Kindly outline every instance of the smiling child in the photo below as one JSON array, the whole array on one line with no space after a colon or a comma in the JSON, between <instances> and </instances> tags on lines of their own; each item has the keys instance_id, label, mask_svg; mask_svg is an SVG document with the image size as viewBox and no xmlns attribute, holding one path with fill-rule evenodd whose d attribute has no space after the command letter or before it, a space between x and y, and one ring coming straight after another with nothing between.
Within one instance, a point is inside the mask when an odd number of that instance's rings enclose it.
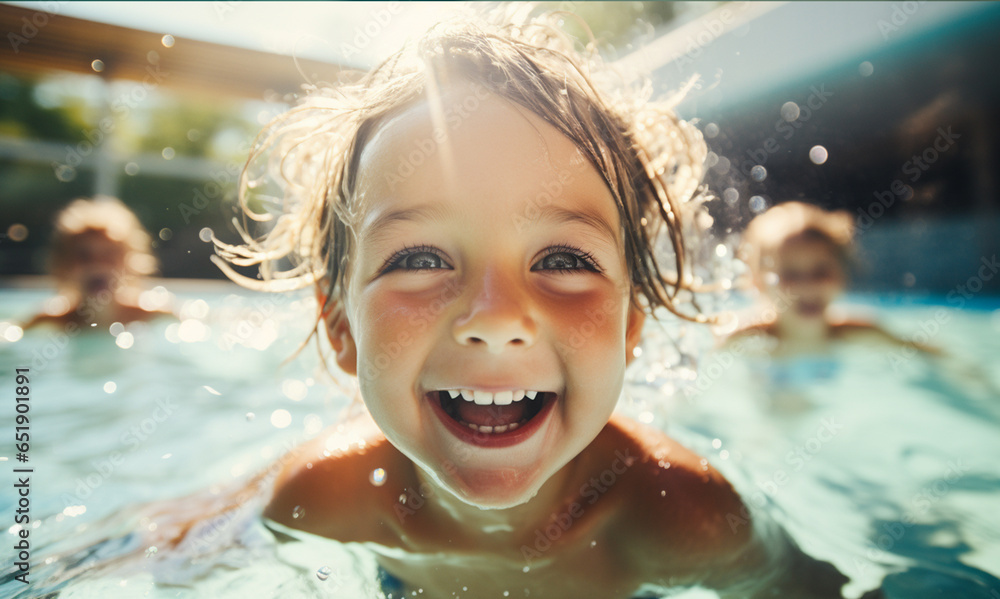
<instances>
[{"instance_id":1,"label":"smiling child","mask_svg":"<svg viewBox=\"0 0 1000 599\"><path fill-rule=\"evenodd\" d=\"M265 131L255 157L270 149L286 191L286 209L267 236L238 247L217 242L221 256L239 266L260 265L264 281L241 277L225 261L216 261L233 278L255 288L279 290L314 285L321 300L320 321L340 370L356 376L369 418L347 430L330 430L288 456L264 515L280 525L364 546L376 554L384 596L466 597L649 597L701 584L727 597L839 597L844 578L833 566L805 557L783 533L748 525L749 515L737 493L707 462L662 434L613 413L646 315L659 307L678 313L673 299L679 291L654 258L655 241L665 237L673 248L673 272L685 272L680 222L685 202L696 192L706 148L696 130L656 102L600 91L614 80L556 29L553 16L528 22L438 27L354 84L318 91ZM291 269L279 272L278 261L291 258ZM244 181L244 206L252 204Z\"/></svg>"}]
</instances>

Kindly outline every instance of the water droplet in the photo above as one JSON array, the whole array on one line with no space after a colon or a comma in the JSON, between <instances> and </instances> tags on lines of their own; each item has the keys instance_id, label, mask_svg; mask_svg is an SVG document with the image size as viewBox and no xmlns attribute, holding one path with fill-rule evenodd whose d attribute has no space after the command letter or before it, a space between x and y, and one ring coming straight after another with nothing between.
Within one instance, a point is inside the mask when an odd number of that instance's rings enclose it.
<instances>
[{"instance_id":1,"label":"water droplet","mask_svg":"<svg viewBox=\"0 0 1000 599\"><path fill-rule=\"evenodd\" d=\"M123 349L128 349L132 347L134 343L134 338L131 332L123 332L117 336L115 342L117 346Z\"/></svg>"},{"instance_id":2,"label":"water droplet","mask_svg":"<svg viewBox=\"0 0 1000 599\"><path fill-rule=\"evenodd\" d=\"M767 204L765 199L761 196L757 195L758 196L752 196L749 201L749 206L750 210L756 214L762 212L767 208Z\"/></svg>"},{"instance_id":3,"label":"water droplet","mask_svg":"<svg viewBox=\"0 0 1000 599\"><path fill-rule=\"evenodd\" d=\"M874 71L874 68L871 62L865 61L860 64L858 69L859 73L862 77L868 77L872 75Z\"/></svg>"},{"instance_id":4,"label":"water droplet","mask_svg":"<svg viewBox=\"0 0 1000 599\"><path fill-rule=\"evenodd\" d=\"M828 158L828 151L824 146L816 145L811 148L809 152L809 159L815 164L820 165L825 163Z\"/></svg>"},{"instance_id":5,"label":"water droplet","mask_svg":"<svg viewBox=\"0 0 1000 599\"><path fill-rule=\"evenodd\" d=\"M76 178L76 170L68 165L61 165L55 169L55 175L58 180L62 182L70 182Z\"/></svg>"},{"instance_id":6,"label":"water droplet","mask_svg":"<svg viewBox=\"0 0 1000 599\"><path fill-rule=\"evenodd\" d=\"M705 127L704 133L706 137L710 139L714 138L718 135L720 131L718 125L715 123L708 123Z\"/></svg>"},{"instance_id":7,"label":"water droplet","mask_svg":"<svg viewBox=\"0 0 1000 599\"><path fill-rule=\"evenodd\" d=\"M303 517L305 513L305 509L300 506L294 506L292 514L293 519L299 519Z\"/></svg>"},{"instance_id":8,"label":"water droplet","mask_svg":"<svg viewBox=\"0 0 1000 599\"><path fill-rule=\"evenodd\" d=\"M253 421L256 415L252 412L247 412L245 416L247 421Z\"/></svg>"},{"instance_id":9,"label":"water droplet","mask_svg":"<svg viewBox=\"0 0 1000 599\"><path fill-rule=\"evenodd\" d=\"M271 424L276 428L282 429L288 427L291 423L292 418L290 413L286 410L282 409L278 409L273 411L270 418Z\"/></svg>"},{"instance_id":10,"label":"water droplet","mask_svg":"<svg viewBox=\"0 0 1000 599\"><path fill-rule=\"evenodd\" d=\"M325 581L329 578L333 571L331 567L327 566L323 566L317 570L316 575L319 580Z\"/></svg>"},{"instance_id":11,"label":"water droplet","mask_svg":"<svg viewBox=\"0 0 1000 599\"><path fill-rule=\"evenodd\" d=\"M789 101L782 105L780 111L780 115L785 121L790 122L797 120L801 114L799 106L794 102Z\"/></svg>"},{"instance_id":12,"label":"water droplet","mask_svg":"<svg viewBox=\"0 0 1000 599\"><path fill-rule=\"evenodd\" d=\"M166 34L161 39L161 43L164 47L168 48L172 48L175 43L175 39L172 35Z\"/></svg>"},{"instance_id":13,"label":"water droplet","mask_svg":"<svg viewBox=\"0 0 1000 599\"><path fill-rule=\"evenodd\" d=\"M105 67L103 61L97 59L92 61L91 65L92 69L96 72L102 72Z\"/></svg>"},{"instance_id":14,"label":"water droplet","mask_svg":"<svg viewBox=\"0 0 1000 599\"><path fill-rule=\"evenodd\" d=\"M760 165L755 165L757 166L752 167L750 174L752 179L757 182L761 182L765 180L767 176L766 168Z\"/></svg>"},{"instance_id":15,"label":"water droplet","mask_svg":"<svg viewBox=\"0 0 1000 599\"><path fill-rule=\"evenodd\" d=\"M377 486L381 486L385 483L386 477L386 471L382 468L377 468L371 472L369 479L372 485Z\"/></svg>"}]
</instances>

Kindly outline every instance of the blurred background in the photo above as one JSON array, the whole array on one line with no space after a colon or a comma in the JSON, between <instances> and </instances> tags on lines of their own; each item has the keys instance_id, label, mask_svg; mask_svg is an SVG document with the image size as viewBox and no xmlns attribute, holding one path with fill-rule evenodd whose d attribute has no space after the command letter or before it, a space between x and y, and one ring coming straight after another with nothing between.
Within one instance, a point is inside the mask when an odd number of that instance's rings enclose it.
<instances>
[{"instance_id":1,"label":"blurred background","mask_svg":"<svg viewBox=\"0 0 1000 599\"><path fill-rule=\"evenodd\" d=\"M737 234L752 216L784 200L801 199L853 213L863 265L854 276L854 289L942 297L977 277L976 294L1000 292L1000 277L976 275L1000 250L1000 201L998 197L1000 77L995 76L1000 53L1000 3L956 2L787 2L541 3L583 15L607 56L629 72L651 74L657 91L667 93L698 77L679 109L685 118L696 119L710 146L708 182L718 198L709 205L719 237ZM331 81L369 65L452 10L447 3L270 3L224 2L25 2L0 4L0 227L0 284L11 284L12 275L42 275L53 214L74 197L102 194L121 197L153 235L163 277L222 278L208 259L207 229L233 240L235 183L250 143L264 122L290 107L304 81Z\"/></svg>"}]
</instances>

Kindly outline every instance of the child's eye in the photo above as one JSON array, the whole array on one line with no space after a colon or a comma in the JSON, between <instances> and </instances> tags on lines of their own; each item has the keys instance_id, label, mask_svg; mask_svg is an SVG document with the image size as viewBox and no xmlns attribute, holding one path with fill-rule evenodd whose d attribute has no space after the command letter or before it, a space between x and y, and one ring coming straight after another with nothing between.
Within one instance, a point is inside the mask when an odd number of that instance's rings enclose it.
<instances>
[{"instance_id":1,"label":"child's eye","mask_svg":"<svg viewBox=\"0 0 1000 599\"><path fill-rule=\"evenodd\" d=\"M594 272L602 272L592 255L579 249L565 246L558 246L546 249L547 254L531 267L531 271L546 271L577 272L583 270Z\"/></svg>"},{"instance_id":2,"label":"child's eye","mask_svg":"<svg viewBox=\"0 0 1000 599\"><path fill-rule=\"evenodd\" d=\"M388 259L381 270L382 274L395 270L415 271L420 270L453 269L437 252L433 247L422 246L403 249Z\"/></svg>"}]
</instances>

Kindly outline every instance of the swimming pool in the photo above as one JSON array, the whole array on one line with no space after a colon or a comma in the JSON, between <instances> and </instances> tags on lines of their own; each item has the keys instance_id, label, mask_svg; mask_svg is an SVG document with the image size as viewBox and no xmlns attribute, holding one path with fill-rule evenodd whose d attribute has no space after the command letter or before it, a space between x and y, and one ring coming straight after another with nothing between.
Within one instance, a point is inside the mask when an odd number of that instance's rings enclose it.
<instances>
[{"instance_id":1,"label":"swimming pool","mask_svg":"<svg viewBox=\"0 0 1000 599\"><path fill-rule=\"evenodd\" d=\"M31 461L22 465L6 454L6 486L16 467L30 466L30 585L14 580L11 561L4 562L1 597L374 597L375 562L363 550L261 524L251 500L245 513L209 518L198 537L205 541L173 553L142 545L137 529L149 531L198 514L199 503L177 501L177 513L155 516L136 510L140 504L192 494L202 497L267 470L283 453L332 424L350 400L321 370L315 350L308 346L297 359L279 367L306 336L313 304L309 296L256 295L227 285L170 283L183 319L70 338L54 330L32 331L16 342L0 344L0 367L5 385L12 386L14 368L30 368ZM669 339L682 324L651 325L620 408L636 418L664 429L703 454L732 481L751 507L771 513L811 555L830 561L854 580L847 592L859 593L885 577L887 595L896 598L1000 596L1000 470L1000 396L1000 302L981 298L957 310L942 298L924 299L854 296L850 302L876 315L892 331L946 348L956 356L940 366L917 358L856 350L836 357L837 371L782 382L780 389L768 388L760 365L730 351L704 352L708 330L690 324L679 348ZM42 289L0 289L0 322L27 315L49 295ZM119 570L87 567L124 554L136 557ZM5 492L0 506L13 525L15 496ZM3 543L13 545L20 529L11 526Z\"/></svg>"}]
</instances>

